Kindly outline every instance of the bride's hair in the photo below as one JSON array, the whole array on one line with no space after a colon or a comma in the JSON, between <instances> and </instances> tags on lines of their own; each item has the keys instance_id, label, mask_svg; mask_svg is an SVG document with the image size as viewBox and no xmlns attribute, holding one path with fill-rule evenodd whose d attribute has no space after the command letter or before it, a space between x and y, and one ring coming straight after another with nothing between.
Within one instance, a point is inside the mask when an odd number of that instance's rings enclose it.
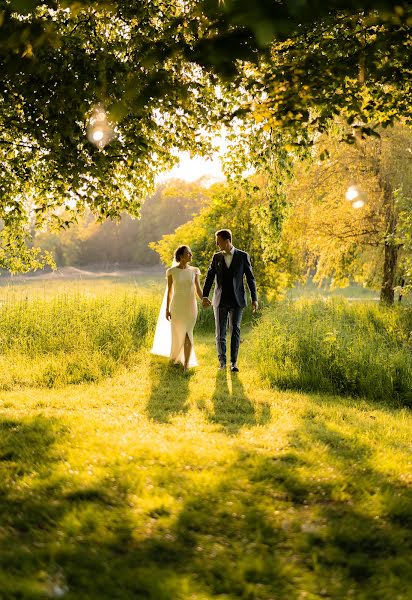
<instances>
[{"instance_id":1,"label":"bride's hair","mask_svg":"<svg viewBox=\"0 0 412 600\"><path fill-rule=\"evenodd\" d=\"M180 262L181 258L183 255L185 250L189 248L188 247L187 245L181 245L175 250L174 257L175 261Z\"/></svg>"}]
</instances>

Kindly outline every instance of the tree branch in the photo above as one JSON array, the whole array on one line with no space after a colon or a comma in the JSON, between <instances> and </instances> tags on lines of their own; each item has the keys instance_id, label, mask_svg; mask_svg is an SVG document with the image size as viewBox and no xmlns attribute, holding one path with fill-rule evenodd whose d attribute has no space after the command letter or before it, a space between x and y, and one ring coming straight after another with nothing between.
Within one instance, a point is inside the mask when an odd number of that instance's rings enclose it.
<instances>
[{"instance_id":1,"label":"tree branch","mask_svg":"<svg viewBox=\"0 0 412 600\"><path fill-rule=\"evenodd\" d=\"M38 145L26 144L19 143L6 140L1 140L0 138L0 144L8 145L14 147L21 147L33 149L39 149L40 147Z\"/></svg>"}]
</instances>

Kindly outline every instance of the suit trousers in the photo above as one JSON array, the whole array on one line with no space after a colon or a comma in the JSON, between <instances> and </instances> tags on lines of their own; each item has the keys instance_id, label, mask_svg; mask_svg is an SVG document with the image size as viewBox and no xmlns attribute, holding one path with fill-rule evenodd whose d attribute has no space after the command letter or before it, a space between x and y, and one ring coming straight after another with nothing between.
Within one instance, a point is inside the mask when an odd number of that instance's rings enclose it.
<instances>
[{"instance_id":1,"label":"suit trousers","mask_svg":"<svg viewBox=\"0 0 412 600\"><path fill-rule=\"evenodd\" d=\"M231 336L230 351L230 359L231 363L235 363L237 360L240 342L240 328L242 316L244 308L237 306L217 306L219 307L214 307L216 342L218 357L220 362L226 363L226 345L227 327L229 322L229 331Z\"/></svg>"}]
</instances>

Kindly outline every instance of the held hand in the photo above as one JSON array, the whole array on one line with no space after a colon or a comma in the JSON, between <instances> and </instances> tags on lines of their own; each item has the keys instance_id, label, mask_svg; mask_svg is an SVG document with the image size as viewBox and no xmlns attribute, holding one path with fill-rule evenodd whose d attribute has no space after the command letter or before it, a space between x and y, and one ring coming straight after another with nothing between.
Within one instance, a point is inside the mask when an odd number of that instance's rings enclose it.
<instances>
[{"instance_id":1,"label":"held hand","mask_svg":"<svg viewBox=\"0 0 412 600\"><path fill-rule=\"evenodd\" d=\"M253 301L252 302L252 313L256 313L258 309L258 304L257 300Z\"/></svg>"},{"instance_id":2,"label":"held hand","mask_svg":"<svg viewBox=\"0 0 412 600\"><path fill-rule=\"evenodd\" d=\"M166 318L169 322L171 319L171 314L169 309L166 309Z\"/></svg>"},{"instance_id":3,"label":"held hand","mask_svg":"<svg viewBox=\"0 0 412 600\"><path fill-rule=\"evenodd\" d=\"M209 299L207 298L203 298L202 302L203 308L207 308L211 306L211 303Z\"/></svg>"}]
</instances>

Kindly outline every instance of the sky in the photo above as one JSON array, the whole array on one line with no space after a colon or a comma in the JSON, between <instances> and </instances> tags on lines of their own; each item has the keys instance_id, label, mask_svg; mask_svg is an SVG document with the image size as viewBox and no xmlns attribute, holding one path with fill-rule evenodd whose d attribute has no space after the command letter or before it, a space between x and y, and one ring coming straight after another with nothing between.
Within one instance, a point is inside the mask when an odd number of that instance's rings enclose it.
<instances>
[{"instance_id":1,"label":"sky","mask_svg":"<svg viewBox=\"0 0 412 600\"><path fill-rule=\"evenodd\" d=\"M172 170L164 174L164 178L179 178L188 181L194 181L205 175L215 178L224 179L224 177L219 159L208 160L198 157L191 159L188 154L183 153L179 164L175 166Z\"/></svg>"}]
</instances>

